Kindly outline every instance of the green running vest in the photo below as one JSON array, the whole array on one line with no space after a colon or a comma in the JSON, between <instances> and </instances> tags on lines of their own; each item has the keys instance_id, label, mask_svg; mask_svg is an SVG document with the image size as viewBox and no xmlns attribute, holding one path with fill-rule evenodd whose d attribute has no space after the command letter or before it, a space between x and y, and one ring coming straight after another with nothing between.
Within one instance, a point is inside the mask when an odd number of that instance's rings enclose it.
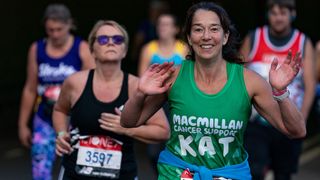
<instances>
[{"instance_id":1,"label":"green running vest","mask_svg":"<svg viewBox=\"0 0 320 180\"><path fill-rule=\"evenodd\" d=\"M167 149L178 157L187 162L200 166L205 166L210 169L214 169L228 165L232 165L241 163L247 158L247 154L243 146L243 137L246 126L251 113L251 101L246 89L243 74L243 66L236 64L227 62L227 74L228 80L222 89L216 94L206 94L197 88L194 78L194 61L185 60L182 65L178 76L169 94L170 114L170 120L171 136L166 145ZM179 179L183 169L176 168L165 164L158 164L159 175L159 179Z\"/></svg>"}]
</instances>

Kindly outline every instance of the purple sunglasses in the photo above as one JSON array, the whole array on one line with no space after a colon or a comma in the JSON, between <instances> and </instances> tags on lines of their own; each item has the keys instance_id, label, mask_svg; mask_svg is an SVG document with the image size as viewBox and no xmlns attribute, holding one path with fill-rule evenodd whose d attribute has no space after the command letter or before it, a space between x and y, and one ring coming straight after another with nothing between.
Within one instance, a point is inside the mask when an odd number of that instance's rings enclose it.
<instances>
[{"instance_id":1,"label":"purple sunglasses","mask_svg":"<svg viewBox=\"0 0 320 180\"><path fill-rule=\"evenodd\" d=\"M109 43L110 38L111 38L113 43L117 45L118 45L122 44L125 40L123 36L121 35L108 36L106 35L101 35L96 37L97 41L99 44L100 45L105 45Z\"/></svg>"}]
</instances>

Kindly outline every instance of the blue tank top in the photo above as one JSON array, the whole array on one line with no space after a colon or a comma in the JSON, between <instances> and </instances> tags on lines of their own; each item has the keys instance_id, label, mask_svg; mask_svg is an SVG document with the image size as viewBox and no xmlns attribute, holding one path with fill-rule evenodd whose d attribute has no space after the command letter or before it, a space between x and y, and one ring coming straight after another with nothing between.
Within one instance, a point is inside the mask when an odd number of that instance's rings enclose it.
<instances>
[{"instance_id":1,"label":"blue tank top","mask_svg":"<svg viewBox=\"0 0 320 180\"><path fill-rule=\"evenodd\" d=\"M64 80L70 75L80 70L82 66L82 62L79 53L79 47L82 39L75 36L73 44L69 51L66 54L59 58L54 58L49 56L46 51L46 47L47 43L46 39L42 39L37 41L37 54L38 76L38 85L37 89L38 97L37 102L38 106L36 110L39 117L51 124L52 120L51 118L52 114L53 106L56 101L58 97L60 92L60 88Z\"/></svg>"}]
</instances>

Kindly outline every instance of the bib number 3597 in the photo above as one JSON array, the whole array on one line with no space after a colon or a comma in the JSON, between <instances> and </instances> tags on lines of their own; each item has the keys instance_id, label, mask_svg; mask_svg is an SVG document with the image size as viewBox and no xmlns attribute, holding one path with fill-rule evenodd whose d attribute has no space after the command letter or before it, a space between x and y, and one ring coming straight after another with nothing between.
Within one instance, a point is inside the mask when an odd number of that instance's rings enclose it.
<instances>
[{"instance_id":1,"label":"bib number 3597","mask_svg":"<svg viewBox=\"0 0 320 180\"><path fill-rule=\"evenodd\" d=\"M100 163L102 167L103 165L104 164L109 164L111 157L112 159L112 154L110 153L97 152L87 151L86 153L86 157L85 161L89 163Z\"/></svg>"},{"instance_id":2,"label":"bib number 3597","mask_svg":"<svg viewBox=\"0 0 320 180\"><path fill-rule=\"evenodd\" d=\"M90 136L85 139L81 139L79 143L79 148L78 150L76 172L79 174L90 176L101 177L110 177L115 178L119 176L121 166L122 154L122 143L116 140L106 136Z\"/></svg>"},{"instance_id":3,"label":"bib number 3597","mask_svg":"<svg viewBox=\"0 0 320 180\"><path fill-rule=\"evenodd\" d=\"M121 160L121 156L122 156L121 152L111 151L106 150L89 148L85 147L81 147L78 152L78 155L77 164L82 165L84 165L94 167L101 167L113 169L120 169Z\"/></svg>"}]
</instances>

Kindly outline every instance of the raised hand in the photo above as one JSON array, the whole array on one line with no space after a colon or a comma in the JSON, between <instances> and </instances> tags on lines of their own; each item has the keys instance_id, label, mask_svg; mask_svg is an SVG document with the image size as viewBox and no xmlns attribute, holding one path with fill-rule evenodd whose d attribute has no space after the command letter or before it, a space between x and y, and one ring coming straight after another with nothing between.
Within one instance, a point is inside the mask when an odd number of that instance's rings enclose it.
<instances>
[{"instance_id":1,"label":"raised hand","mask_svg":"<svg viewBox=\"0 0 320 180\"><path fill-rule=\"evenodd\" d=\"M170 86L170 85L167 81L171 75L172 75L175 70L174 66L173 68L174 63L173 62L167 63L166 61L166 63L159 65L161 64L155 64L151 65L141 77L139 81L139 85L138 87L141 92L147 95L151 95L160 94L166 92Z\"/></svg>"},{"instance_id":2,"label":"raised hand","mask_svg":"<svg viewBox=\"0 0 320 180\"><path fill-rule=\"evenodd\" d=\"M273 89L278 90L282 90L286 88L292 81L295 78L299 71L301 66L301 53L297 52L293 58L292 54L291 50L290 50L284 62L278 68L278 60L275 58L272 63L271 66L269 73L269 81Z\"/></svg>"}]
</instances>

